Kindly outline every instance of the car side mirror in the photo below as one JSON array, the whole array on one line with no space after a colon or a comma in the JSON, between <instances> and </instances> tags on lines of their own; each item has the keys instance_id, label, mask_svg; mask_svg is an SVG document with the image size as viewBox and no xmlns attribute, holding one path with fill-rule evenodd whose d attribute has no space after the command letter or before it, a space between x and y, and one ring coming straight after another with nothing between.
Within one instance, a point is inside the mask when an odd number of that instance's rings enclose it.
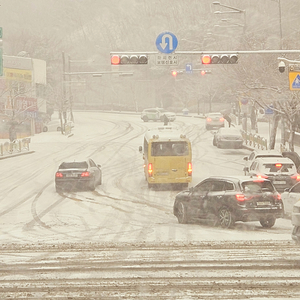
<instances>
[{"instance_id":1,"label":"car side mirror","mask_svg":"<svg viewBox=\"0 0 300 300\"><path fill-rule=\"evenodd\" d=\"M139 152L142 152L142 146L139 146Z\"/></svg>"},{"instance_id":2,"label":"car side mirror","mask_svg":"<svg viewBox=\"0 0 300 300\"><path fill-rule=\"evenodd\" d=\"M285 188L284 191L285 192L289 192L291 190L289 188Z\"/></svg>"},{"instance_id":3,"label":"car side mirror","mask_svg":"<svg viewBox=\"0 0 300 300\"><path fill-rule=\"evenodd\" d=\"M246 155L243 159L243 160L248 161L248 157Z\"/></svg>"}]
</instances>

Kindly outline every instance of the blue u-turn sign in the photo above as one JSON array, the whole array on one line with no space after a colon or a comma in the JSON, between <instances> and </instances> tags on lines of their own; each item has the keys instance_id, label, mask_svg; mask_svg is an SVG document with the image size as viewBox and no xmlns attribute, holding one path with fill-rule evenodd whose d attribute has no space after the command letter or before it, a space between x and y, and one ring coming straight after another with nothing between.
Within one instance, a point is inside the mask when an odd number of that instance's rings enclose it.
<instances>
[{"instance_id":1,"label":"blue u-turn sign","mask_svg":"<svg viewBox=\"0 0 300 300\"><path fill-rule=\"evenodd\" d=\"M156 46L159 51L163 53L170 53L174 52L177 47L178 43L177 37L172 33L170 32L164 32L160 34L159 34L156 40Z\"/></svg>"}]
</instances>

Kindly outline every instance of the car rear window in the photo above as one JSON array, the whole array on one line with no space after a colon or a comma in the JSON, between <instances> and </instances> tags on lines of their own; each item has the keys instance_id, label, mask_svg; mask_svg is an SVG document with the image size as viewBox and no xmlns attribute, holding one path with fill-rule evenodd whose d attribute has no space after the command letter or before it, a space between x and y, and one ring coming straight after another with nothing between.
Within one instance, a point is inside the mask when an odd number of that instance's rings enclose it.
<instances>
[{"instance_id":1,"label":"car rear window","mask_svg":"<svg viewBox=\"0 0 300 300\"><path fill-rule=\"evenodd\" d=\"M295 164L283 163L273 163L269 164L264 164L263 166L267 174L268 173L282 173L291 174L296 173L296 169L294 165Z\"/></svg>"},{"instance_id":2,"label":"car rear window","mask_svg":"<svg viewBox=\"0 0 300 300\"><path fill-rule=\"evenodd\" d=\"M243 182L242 184L242 188L244 192L256 193L263 192L274 192L274 188L270 181L249 181L247 182Z\"/></svg>"},{"instance_id":3,"label":"car rear window","mask_svg":"<svg viewBox=\"0 0 300 300\"><path fill-rule=\"evenodd\" d=\"M88 166L87 162L83 161L85 162L65 162L60 165L59 169L84 169L88 168Z\"/></svg>"},{"instance_id":4,"label":"car rear window","mask_svg":"<svg viewBox=\"0 0 300 300\"><path fill-rule=\"evenodd\" d=\"M189 154L188 144L185 142L156 142L152 144L151 155L154 156L184 156Z\"/></svg>"}]
</instances>

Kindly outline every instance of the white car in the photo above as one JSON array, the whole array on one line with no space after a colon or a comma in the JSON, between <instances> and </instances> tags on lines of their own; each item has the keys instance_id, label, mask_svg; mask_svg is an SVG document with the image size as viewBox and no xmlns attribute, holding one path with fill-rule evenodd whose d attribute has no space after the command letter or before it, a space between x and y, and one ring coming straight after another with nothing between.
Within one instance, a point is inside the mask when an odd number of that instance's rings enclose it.
<instances>
[{"instance_id":1,"label":"white car","mask_svg":"<svg viewBox=\"0 0 300 300\"><path fill-rule=\"evenodd\" d=\"M292 239L298 244L300 244L300 201L298 201L294 204L292 214L292 225L294 226L293 228L292 235Z\"/></svg>"},{"instance_id":2,"label":"white car","mask_svg":"<svg viewBox=\"0 0 300 300\"><path fill-rule=\"evenodd\" d=\"M291 218L293 210L294 205L299 199L300 201L300 182L299 182L296 184L289 189L285 189L281 196L284 207L284 212L287 217Z\"/></svg>"},{"instance_id":3,"label":"white car","mask_svg":"<svg viewBox=\"0 0 300 300\"><path fill-rule=\"evenodd\" d=\"M278 192L282 193L286 188L290 188L300 181L300 176L297 172L296 166L292 160L286 157L267 157L263 158L256 158L252 163L249 169L249 176L256 177L258 181L263 178L268 179L272 182Z\"/></svg>"},{"instance_id":4,"label":"white car","mask_svg":"<svg viewBox=\"0 0 300 300\"><path fill-rule=\"evenodd\" d=\"M225 147L228 148L242 148L243 144L243 138L241 133L239 129L233 128L227 128L221 127L215 134L213 140L213 145L218 147L219 148Z\"/></svg>"},{"instance_id":5,"label":"white car","mask_svg":"<svg viewBox=\"0 0 300 300\"><path fill-rule=\"evenodd\" d=\"M252 163L256 158L269 157L283 157L282 153L276 150L255 150L251 152L249 156L245 156L243 159L245 160L244 169L244 174L247 175L249 174L249 168Z\"/></svg>"},{"instance_id":6,"label":"white car","mask_svg":"<svg viewBox=\"0 0 300 300\"><path fill-rule=\"evenodd\" d=\"M147 108L149 109L144 109L141 114L141 119L145 122L152 121L150 120L157 122L155 121L159 121L164 122L164 115L167 117L170 122L171 122L175 121L176 117L176 114L172 112L170 112L162 108Z\"/></svg>"}]
</instances>

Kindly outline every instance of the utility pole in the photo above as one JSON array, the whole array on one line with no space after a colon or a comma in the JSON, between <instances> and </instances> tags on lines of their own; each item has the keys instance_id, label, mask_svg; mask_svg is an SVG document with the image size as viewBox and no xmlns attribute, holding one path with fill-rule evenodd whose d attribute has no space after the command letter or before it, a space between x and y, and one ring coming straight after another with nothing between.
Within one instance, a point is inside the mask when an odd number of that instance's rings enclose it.
<instances>
[{"instance_id":1,"label":"utility pole","mask_svg":"<svg viewBox=\"0 0 300 300\"><path fill-rule=\"evenodd\" d=\"M72 90L71 83L72 85L71 79L71 75L69 75L69 79L68 77L69 83L69 101L70 113L71 121L74 122L73 109L72 111L73 101ZM68 55L68 70L69 74L71 74L71 62L70 55Z\"/></svg>"},{"instance_id":2,"label":"utility pole","mask_svg":"<svg viewBox=\"0 0 300 300\"><path fill-rule=\"evenodd\" d=\"M67 113L66 110L65 106L66 100L66 89L65 85L66 81L65 74L65 55L63 51L62 53L63 71L63 75L62 90L63 94L61 102L60 117L61 127L61 131L62 135L64 133L64 129L66 122L67 117L66 114ZM64 118L64 123L63 121Z\"/></svg>"}]
</instances>

